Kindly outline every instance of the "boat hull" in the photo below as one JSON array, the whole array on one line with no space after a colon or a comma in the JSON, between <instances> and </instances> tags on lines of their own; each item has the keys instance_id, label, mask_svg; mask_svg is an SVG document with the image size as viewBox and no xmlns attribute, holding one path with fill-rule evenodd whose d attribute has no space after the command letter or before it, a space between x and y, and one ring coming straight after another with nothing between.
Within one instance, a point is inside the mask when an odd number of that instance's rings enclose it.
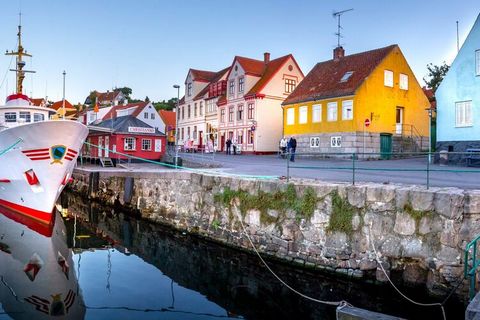
<instances>
[{"instance_id":1,"label":"boat hull","mask_svg":"<svg viewBox=\"0 0 480 320\"><path fill-rule=\"evenodd\" d=\"M53 209L56 201L68 181L75 166L77 157L88 133L87 127L77 121L46 121L27 124L0 131L0 150L5 153L0 155L0 205L47 224L51 222Z\"/></svg>"}]
</instances>

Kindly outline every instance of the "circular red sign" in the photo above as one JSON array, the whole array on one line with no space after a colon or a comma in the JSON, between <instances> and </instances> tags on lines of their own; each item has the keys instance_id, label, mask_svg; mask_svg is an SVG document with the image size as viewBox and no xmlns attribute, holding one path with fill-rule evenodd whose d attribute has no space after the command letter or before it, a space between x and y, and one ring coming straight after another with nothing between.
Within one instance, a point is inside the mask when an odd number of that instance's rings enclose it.
<instances>
[{"instance_id":1,"label":"circular red sign","mask_svg":"<svg viewBox=\"0 0 480 320\"><path fill-rule=\"evenodd\" d=\"M365 119L364 123L365 127L368 127L370 124L371 123L369 119Z\"/></svg>"}]
</instances>

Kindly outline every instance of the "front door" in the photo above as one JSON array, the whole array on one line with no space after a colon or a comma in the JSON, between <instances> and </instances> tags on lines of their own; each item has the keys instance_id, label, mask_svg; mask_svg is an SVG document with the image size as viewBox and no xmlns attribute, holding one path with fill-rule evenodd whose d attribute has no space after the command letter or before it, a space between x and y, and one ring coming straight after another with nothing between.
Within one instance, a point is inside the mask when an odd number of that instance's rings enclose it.
<instances>
[{"instance_id":1,"label":"front door","mask_svg":"<svg viewBox=\"0 0 480 320\"><path fill-rule=\"evenodd\" d=\"M396 110L396 134L402 134L403 130L403 108L401 107L397 107Z\"/></svg>"},{"instance_id":2,"label":"front door","mask_svg":"<svg viewBox=\"0 0 480 320\"><path fill-rule=\"evenodd\" d=\"M220 150L222 151L226 150L224 149L225 147L225 136L224 133L221 137L221 139Z\"/></svg>"},{"instance_id":3,"label":"front door","mask_svg":"<svg viewBox=\"0 0 480 320\"><path fill-rule=\"evenodd\" d=\"M199 131L199 142L198 144L200 148L203 146L203 131Z\"/></svg>"},{"instance_id":4,"label":"front door","mask_svg":"<svg viewBox=\"0 0 480 320\"><path fill-rule=\"evenodd\" d=\"M109 136L106 136L105 139L105 157L107 157L108 159L109 155Z\"/></svg>"}]
</instances>

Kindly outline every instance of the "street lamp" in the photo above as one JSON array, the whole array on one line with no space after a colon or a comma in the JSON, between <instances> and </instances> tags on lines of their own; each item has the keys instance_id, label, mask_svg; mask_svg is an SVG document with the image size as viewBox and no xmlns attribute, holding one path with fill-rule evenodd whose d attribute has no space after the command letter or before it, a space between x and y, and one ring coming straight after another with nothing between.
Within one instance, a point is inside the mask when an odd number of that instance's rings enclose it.
<instances>
[{"instance_id":1,"label":"street lamp","mask_svg":"<svg viewBox=\"0 0 480 320\"><path fill-rule=\"evenodd\" d=\"M62 108L63 114L62 119L65 120L65 79L66 73L67 72L63 71L63 97Z\"/></svg>"},{"instance_id":2,"label":"street lamp","mask_svg":"<svg viewBox=\"0 0 480 320\"><path fill-rule=\"evenodd\" d=\"M177 148L178 140L178 133L179 127L178 129L179 110L179 97L180 85L173 85L173 88L177 89L177 99L176 106L175 133L175 141L174 145L175 149L175 168L178 168L178 146Z\"/></svg>"}]
</instances>

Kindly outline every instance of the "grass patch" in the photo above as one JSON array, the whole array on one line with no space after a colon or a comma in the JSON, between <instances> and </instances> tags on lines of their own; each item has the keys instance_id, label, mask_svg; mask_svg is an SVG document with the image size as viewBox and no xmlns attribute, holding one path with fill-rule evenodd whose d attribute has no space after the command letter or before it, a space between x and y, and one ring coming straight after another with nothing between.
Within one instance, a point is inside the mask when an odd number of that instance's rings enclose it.
<instances>
[{"instance_id":1,"label":"grass patch","mask_svg":"<svg viewBox=\"0 0 480 320\"><path fill-rule=\"evenodd\" d=\"M257 195L250 195L247 191L243 190L234 191L228 187L224 189L222 193L218 193L214 195L214 201L224 206L229 208L230 212L233 205L233 201L238 201L238 207L243 217L250 210L256 210L260 211L260 220L262 224L269 224L276 223L285 219L286 210L293 210L297 219L305 218L310 219L313 215L318 199L313 188L307 187L302 197L298 197L294 185L289 184L284 192L279 190L272 193L268 193L260 190ZM277 218L268 214L268 210L275 210L278 214ZM229 215L229 219L232 220L232 215Z\"/></svg>"},{"instance_id":2,"label":"grass patch","mask_svg":"<svg viewBox=\"0 0 480 320\"><path fill-rule=\"evenodd\" d=\"M339 232L343 232L348 235L351 235L353 231L353 227L352 222L355 212L356 214L357 209L350 204L347 199L343 199L336 190L331 194L332 200L332 211L327 228L327 231L333 232L337 231Z\"/></svg>"}]
</instances>

